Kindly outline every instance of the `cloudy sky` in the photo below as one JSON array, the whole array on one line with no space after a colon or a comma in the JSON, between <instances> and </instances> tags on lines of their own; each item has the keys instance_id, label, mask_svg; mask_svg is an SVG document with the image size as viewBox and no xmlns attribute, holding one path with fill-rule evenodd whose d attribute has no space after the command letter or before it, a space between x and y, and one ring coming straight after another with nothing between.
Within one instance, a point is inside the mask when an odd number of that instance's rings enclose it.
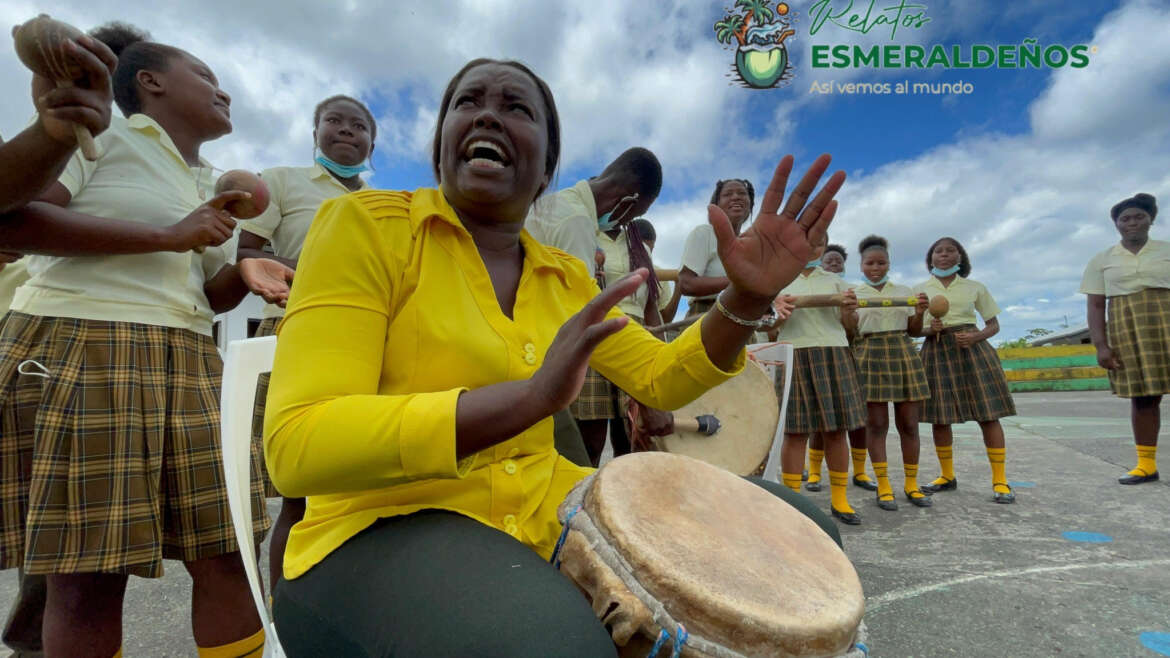
<instances>
[{"instance_id":1,"label":"cloudy sky","mask_svg":"<svg viewBox=\"0 0 1170 658\"><path fill-rule=\"evenodd\" d=\"M51 8L24 0L6 0L0 8L0 22L11 26L45 10L86 30L114 18L148 29L156 40L185 48L209 64L233 99L234 133L206 147L204 154L223 169L308 164L311 160L311 113L317 101L336 92L359 96L373 107L379 122L374 185L404 190L432 184L428 148L439 97L450 76L471 57L511 57L528 63L551 84L560 110L565 140L558 185L563 188L596 173L627 146L644 145L657 153L664 167L665 190L648 214L661 237L655 257L661 266L677 266L687 231L706 219L705 205L717 178L746 177L763 189L778 157L793 152L801 169L819 153L828 151L849 175L831 237L850 248L847 277L860 278L855 244L873 231L891 239L895 280L913 283L925 278L924 253L934 238L952 234L965 244L974 262L973 278L986 282L1003 309L1001 338L1016 337L1035 327L1055 329L1084 322L1084 299L1076 292L1086 260L1118 239L1107 212L1115 201L1144 190L1170 203L1170 1L1138 0L1074 3L1055 0L1019 0L1009 3L909 0L923 6L930 21L919 28L876 28L864 35L829 23L811 35L813 1L792 2L791 81L781 89L749 90L730 80L735 53L716 41L713 26L732 2L568 2L485 0L431 3L284 0L123 3L110 0L60 0ZM1043 45L1094 46L1087 68L920 70L812 69L813 44L1018 44L1029 37ZM27 74L10 50L0 64L0 134L15 134L31 117ZM974 91L959 95L812 94L813 82L827 82L968 82ZM1155 224L1153 237L1170 240L1170 231ZM850 5L848 0L834 0L833 12Z\"/></svg>"}]
</instances>

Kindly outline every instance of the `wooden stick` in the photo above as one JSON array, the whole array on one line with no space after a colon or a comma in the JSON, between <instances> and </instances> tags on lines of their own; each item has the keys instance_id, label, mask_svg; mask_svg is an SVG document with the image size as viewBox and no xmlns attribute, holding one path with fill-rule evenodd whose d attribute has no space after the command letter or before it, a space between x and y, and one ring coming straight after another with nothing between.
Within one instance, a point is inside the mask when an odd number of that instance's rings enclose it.
<instances>
[{"instance_id":1,"label":"wooden stick","mask_svg":"<svg viewBox=\"0 0 1170 658\"><path fill-rule=\"evenodd\" d=\"M678 281L679 270L675 269L667 269L655 268L655 274L660 281Z\"/></svg>"},{"instance_id":2,"label":"wooden stick","mask_svg":"<svg viewBox=\"0 0 1170 658\"><path fill-rule=\"evenodd\" d=\"M809 295L796 296L791 300L796 308L839 307L845 304L845 296L840 293L835 294ZM870 298L857 298L858 308L891 307L917 306L918 301L916 297L870 297Z\"/></svg>"},{"instance_id":3,"label":"wooden stick","mask_svg":"<svg viewBox=\"0 0 1170 658\"><path fill-rule=\"evenodd\" d=\"M703 317L701 313L700 315L692 316L676 321L662 325L656 326L649 326L645 328L653 334L661 338L666 332L685 329L693 323Z\"/></svg>"}]
</instances>

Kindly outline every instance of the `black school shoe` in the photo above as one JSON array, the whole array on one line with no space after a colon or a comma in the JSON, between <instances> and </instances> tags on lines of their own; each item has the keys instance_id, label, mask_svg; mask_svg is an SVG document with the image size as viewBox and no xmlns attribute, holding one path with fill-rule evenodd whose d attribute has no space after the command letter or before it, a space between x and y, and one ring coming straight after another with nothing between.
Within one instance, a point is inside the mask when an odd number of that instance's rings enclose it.
<instances>
[{"instance_id":1,"label":"black school shoe","mask_svg":"<svg viewBox=\"0 0 1170 658\"><path fill-rule=\"evenodd\" d=\"M1119 479L1119 483L1123 485L1135 485L1159 480L1159 473L1156 471L1150 474L1136 475L1127 475Z\"/></svg>"},{"instance_id":2,"label":"black school shoe","mask_svg":"<svg viewBox=\"0 0 1170 658\"><path fill-rule=\"evenodd\" d=\"M1010 487L1004 483L994 483L993 486L1001 484L1004 486L1008 486L1009 491L1005 493L997 492L994 493L994 502L1001 504L1013 504L1015 501L1015 496Z\"/></svg>"},{"instance_id":3,"label":"black school shoe","mask_svg":"<svg viewBox=\"0 0 1170 658\"><path fill-rule=\"evenodd\" d=\"M903 491L906 497L913 505L920 507L931 507L933 503L931 496L927 495L915 497L911 494L916 493L923 493L920 489L912 492Z\"/></svg>"},{"instance_id":4,"label":"black school shoe","mask_svg":"<svg viewBox=\"0 0 1170 658\"><path fill-rule=\"evenodd\" d=\"M848 525L861 525L861 517L856 513L847 513L841 512L836 509L831 507L831 515Z\"/></svg>"},{"instance_id":5,"label":"black school shoe","mask_svg":"<svg viewBox=\"0 0 1170 658\"><path fill-rule=\"evenodd\" d=\"M881 509L888 511L895 511L899 508L892 493L891 494L887 494L888 498L883 499L879 493L877 499L877 506Z\"/></svg>"},{"instance_id":6,"label":"black school shoe","mask_svg":"<svg viewBox=\"0 0 1170 658\"><path fill-rule=\"evenodd\" d=\"M806 490L814 492L818 492L822 490L822 483L821 479L816 481L809 481L804 484Z\"/></svg>"},{"instance_id":7,"label":"black school shoe","mask_svg":"<svg viewBox=\"0 0 1170 658\"><path fill-rule=\"evenodd\" d=\"M957 476L956 478L947 480L946 482L939 484L928 483L920 486L920 490L924 493L931 494L941 491L950 491L957 490Z\"/></svg>"},{"instance_id":8,"label":"black school shoe","mask_svg":"<svg viewBox=\"0 0 1170 658\"><path fill-rule=\"evenodd\" d=\"M853 485L870 491L876 491L878 488L877 484L871 480L860 480L858 476L854 475L852 479Z\"/></svg>"}]
</instances>

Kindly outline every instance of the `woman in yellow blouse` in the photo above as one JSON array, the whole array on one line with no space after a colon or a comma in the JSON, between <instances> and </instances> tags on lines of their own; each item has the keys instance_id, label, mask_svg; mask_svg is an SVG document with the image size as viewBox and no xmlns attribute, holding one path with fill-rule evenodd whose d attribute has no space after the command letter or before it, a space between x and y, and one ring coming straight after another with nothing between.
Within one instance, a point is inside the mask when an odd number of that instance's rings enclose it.
<instances>
[{"instance_id":1,"label":"woman in yellow blouse","mask_svg":"<svg viewBox=\"0 0 1170 658\"><path fill-rule=\"evenodd\" d=\"M1148 194L1138 194L1114 205L1110 214L1122 241L1095 256L1086 267L1080 292L1086 294L1090 331L1100 365L1107 370L1114 395L1131 399L1131 419L1138 459L1137 466L1119 480L1120 484L1132 485L1158 480L1156 453L1162 395L1170 391L1170 242L1149 239L1149 231L1157 215L1156 198Z\"/></svg>"},{"instance_id":2,"label":"woman in yellow blouse","mask_svg":"<svg viewBox=\"0 0 1170 658\"><path fill-rule=\"evenodd\" d=\"M1014 503L1015 497L1005 475L1005 440L1000 418L1015 415L1016 411L998 355L987 341L999 331L999 308L985 285L968 278L971 270L970 259L961 244L953 238L943 237L933 243L926 254L926 266L932 277L914 288L915 293L923 293L930 299L942 294L949 302L949 312L942 318L933 318L922 334L927 337L920 351L930 389L930 397L924 402L921 420L932 424L932 434L941 470L940 477L920 488L927 493L957 489L957 479L953 466L953 441L952 424L973 421L979 423L991 468L994 501L1003 504ZM976 328L976 312L983 318L984 329Z\"/></svg>"},{"instance_id":3,"label":"woman in yellow blouse","mask_svg":"<svg viewBox=\"0 0 1170 658\"><path fill-rule=\"evenodd\" d=\"M646 280L642 269L600 292L580 260L534 242L522 227L530 206L552 180L560 150L559 118L548 86L522 64L480 59L468 63L449 83L439 107L432 160L440 188L407 192L363 191L325 202L310 231L278 345L264 429L269 473L284 495L308 497L306 516L291 532L273 607L282 643L291 655L614 655L613 645L583 597L546 562L561 530L554 511L571 487L591 472L556 455L550 416L575 398L590 364L636 398L658 408L676 408L737 373L745 362L744 346L761 320L770 323L770 301L810 257L809 236L822 235L836 209L832 197L845 179L838 171L805 208L830 158L819 158L779 210L792 157L782 159L754 227L737 238L721 210L709 208L730 283L717 308L669 345L660 342L613 307Z\"/></svg>"},{"instance_id":4,"label":"woman in yellow blouse","mask_svg":"<svg viewBox=\"0 0 1170 658\"><path fill-rule=\"evenodd\" d=\"M363 103L349 96L334 95L317 104L313 115L314 165L306 167L276 167L264 170L261 174L269 190L270 202L264 213L242 225L237 252L239 258L271 258L295 270L308 230L319 207L326 200L367 187L360 174L369 169L366 165L374 147L377 129L373 115ZM278 581L288 532L304 515L304 499L283 497L280 512L273 526L270 548L270 584ZM269 377L265 372L257 383L253 440L262 446L262 428ZM254 335L259 337L274 335L276 326L284 315L283 306L268 303L263 310L264 317ZM265 474L265 496L272 498L280 495ZM271 255L262 248L270 242L272 250Z\"/></svg>"}]
</instances>

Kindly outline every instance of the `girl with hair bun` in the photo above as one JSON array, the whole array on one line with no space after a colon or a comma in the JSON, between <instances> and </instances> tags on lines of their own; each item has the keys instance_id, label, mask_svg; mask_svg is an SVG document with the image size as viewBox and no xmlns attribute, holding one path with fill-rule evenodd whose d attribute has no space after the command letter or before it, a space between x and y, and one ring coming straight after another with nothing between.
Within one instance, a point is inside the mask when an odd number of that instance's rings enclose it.
<instances>
[{"instance_id":1,"label":"girl with hair bun","mask_svg":"<svg viewBox=\"0 0 1170 658\"><path fill-rule=\"evenodd\" d=\"M1110 215L1121 241L1094 256L1087 265L1080 289L1087 297L1088 321L1099 364L1108 371L1112 391L1116 396L1131 399L1131 420L1137 454L1137 465L1118 481L1126 486L1159 480L1156 456L1162 395L1170 391L1170 242L1149 239L1149 233L1157 214L1156 198L1148 194L1138 194L1113 205Z\"/></svg>"},{"instance_id":2,"label":"girl with hair bun","mask_svg":"<svg viewBox=\"0 0 1170 658\"><path fill-rule=\"evenodd\" d=\"M952 237L943 237L932 244L926 255L926 266L932 277L914 288L915 293L924 293L929 300L940 294L949 301L949 311L943 318L934 318L921 334L926 337L921 353L931 394L924 404L921 421L931 423L933 438L941 469L940 477L920 488L928 493L958 489L953 465L953 434L950 425L974 420L979 423L991 468L994 501L1003 504L1015 503L1015 497L1005 474L1005 440L1000 418L1015 415L1016 411L998 355L987 340L999 332L998 316L1000 309L983 283L967 278L971 270L970 259L961 244ZM981 331L975 326L977 312L983 319L984 327Z\"/></svg>"},{"instance_id":3,"label":"girl with hair bun","mask_svg":"<svg viewBox=\"0 0 1170 658\"><path fill-rule=\"evenodd\" d=\"M889 403L894 404L895 422L900 437L905 477L903 494L914 506L925 507L931 506L931 498L921 491L917 482L919 450L918 420L921 401L927 399L930 393L922 363L909 336L921 333L924 314L928 306L926 294L918 293L917 307L871 307L859 309L854 353L867 406L866 439L877 482L877 505L883 510L897 510L897 504L888 477L886 438L889 427ZM889 247L886 238L872 235L862 240L858 246L864 283L855 290L859 299L878 297L909 297L914 295L909 287L889 281Z\"/></svg>"},{"instance_id":4,"label":"girl with hair bun","mask_svg":"<svg viewBox=\"0 0 1170 658\"><path fill-rule=\"evenodd\" d=\"M207 65L184 50L146 40L145 34L116 23L93 33L120 57L113 76L114 99L123 113L96 139L101 156L92 163L75 154L56 183L16 215L22 249L47 255L29 257L30 280L18 290L11 310L0 327L0 418L5 440L32 460L23 499L4 501L3 567L22 566L28 574L46 574L48 591L43 633L47 656L120 656L123 599L129 576L160 578L164 559L181 560L192 579L192 629L200 655L260 656L264 640L231 524L221 458L219 402L222 365L212 334L213 315L233 308L251 290L276 303L287 299L290 269L273 261L249 258L232 265L234 221L223 208L228 202L250 198L246 192L214 193L214 168L199 155L202 145L231 132L230 100ZM253 530L260 539L267 528L256 451L252 478Z\"/></svg>"}]
</instances>

